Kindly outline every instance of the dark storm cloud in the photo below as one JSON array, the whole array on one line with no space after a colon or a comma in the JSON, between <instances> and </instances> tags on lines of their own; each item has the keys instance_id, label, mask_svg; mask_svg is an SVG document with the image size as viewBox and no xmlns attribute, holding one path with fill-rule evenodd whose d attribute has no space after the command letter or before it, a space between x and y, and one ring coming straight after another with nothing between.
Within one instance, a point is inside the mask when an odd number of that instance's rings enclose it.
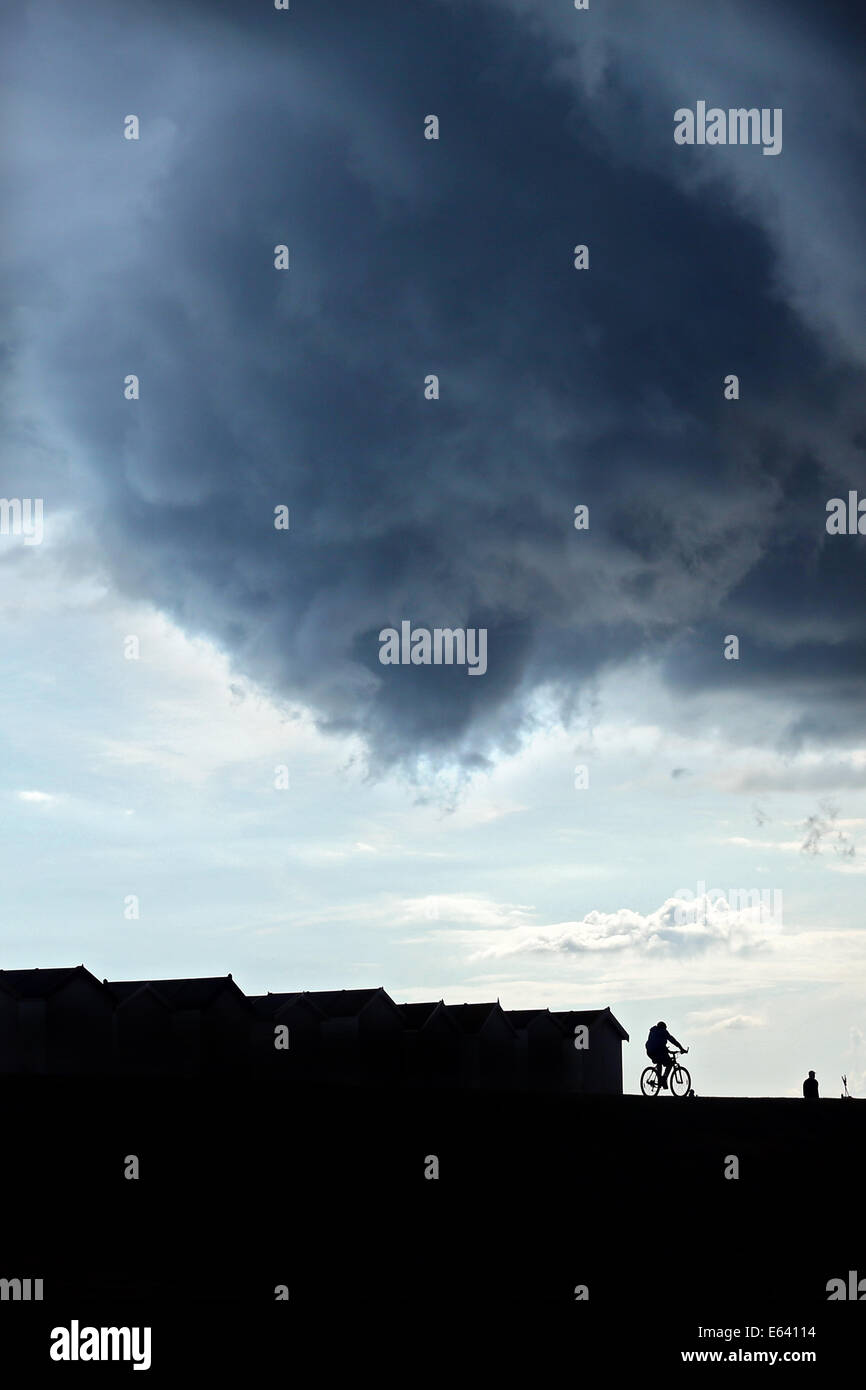
<instances>
[{"instance_id":1,"label":"dark storm cloud","mask_svg":"<svg viewBox=\"0 0 866 1390\"><path fill-rule=\"evenodd\" d=\"M624 17L552 15L549 6L503 4L295 5L287 15L247 6L32 7L15 21L9 115L18 138L12 164L15 308L7 338L22 402L3 488L26 457L29 477L16 491L87 511L113 583L226 644L242 670L313 709L326 728L362 733L376 763L453 757L471 768L530 729L531 696L544 686L566 705L596 673L646 648L683 690L736 680L804 696L801 737L842 735L852 726L851 672L863 671L863 540L825 536L824 501L862 478L862 339L849 230L863 205L854 174L863 128L849 92L842 23L819 39L837 59L798 101L798 81L814 38L803 13L786 30L783 6L752 31L743 6L718 5L701 20L720 53L748 54L748 81L723 93L675 4L666 49L654 5ZM769 160L758 149L682 150L672 144L673 108L705 95L724 104L785 105L785 151ZM419 626L488 627L488 673L472 680L461 667L381 667L377 632L406 618ZM831 229L813 236L814 168L818 156ZM803 284L791 276L790 228L803 209ZM721 638L737 631L750 661L723 662ZM738 372L744 399L725 403L721 379ZM140 143L120 138L128 112L142 119ZM572 269L572 246L590 245L590 272ZM126 373L141 376L141 401L122 400ZM273 531L273 507L291 507L291 532ZM440 375L442 400L422 399L426 374ZM290 246L291 270L273 270L273 246ZM575 504L590 506L590 531L573 530ZM428 112L441 118L439 142L421 137ZM674 85L666 66L676 36L682 37ZM574 24L595 25L576 48Z\"/></svg>"}]
</instances>

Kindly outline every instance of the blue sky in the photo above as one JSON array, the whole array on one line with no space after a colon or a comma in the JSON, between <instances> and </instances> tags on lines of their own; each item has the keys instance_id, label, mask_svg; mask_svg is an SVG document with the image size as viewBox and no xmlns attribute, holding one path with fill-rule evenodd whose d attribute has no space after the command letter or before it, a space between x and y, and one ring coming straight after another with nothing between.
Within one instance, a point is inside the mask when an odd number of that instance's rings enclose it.
<instances>
[{"instance_id":1,"label":"blue sky","mask_svg":"<svg viewBox=\"0 0 866 1390\"><path fill-rule=\"evenodd\" d=\"M828 1094L866 1090L864 538L826 535L826 500L865 486L862 119L856 76L861 43L844 7L648 4L585 11L527 1L360 7L297 2L288 14L250 6L24 7L6 22L4 150L2 495L45 499L43 544L2 535L4 965L87 964L100 978L231 972L246 991L383 984L396 999L500 999L505 1007L610 1005L627 1028L626 1089L636 1089L647 1027L660 1016L688 1044L699 1093L795 1094L810 1067ZM489 671L380 666L377 633L401 622L487 627ZM697 103L784 108L784 151L675 146L673 112ZM726 895L698 924L676 920L676 903L703 884ZM755 921L729 893L781 893L782 919ZM722 399L725 373L740 375L741 400ZM590 245L590 270L573 270L574 244ZM123 400L123 377L140 375L141 400ZM291 246L291 270L273 269L275 244ZM275 505L291 507L290 531L272 529ZM140 116L141 139L122 139L126 114ZM575 504L590 506L590 530L574 531ZM422 138L429 112L440 115L440 140ZM423 397L427 373L440 375L440 400ZM740 636L740 660L722 657L728 633ZM123 917L127 894L140 898L138 920Z\"/></svg>"}]
</instances>

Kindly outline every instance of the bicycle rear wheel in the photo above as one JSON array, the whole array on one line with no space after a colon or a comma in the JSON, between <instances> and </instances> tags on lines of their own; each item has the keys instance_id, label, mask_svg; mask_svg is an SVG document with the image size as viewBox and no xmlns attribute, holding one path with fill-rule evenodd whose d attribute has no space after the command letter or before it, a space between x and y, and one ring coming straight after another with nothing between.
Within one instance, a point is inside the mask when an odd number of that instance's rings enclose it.
<instances>
[{"instance_id":1,"label":"bicycle rear wheel","mask_svg":"<svg viewBox=\"0 0 866 1390\"><path fill-rule=\"evenodd\" d=\"M654 1096L658 1094L659 1088L659 1080L657 1070L653 1065L645 1068L641 1076L641 1089L643 1094L649 1096Z\"/></svg>"},{"instance_id":2,"label":"bicycle rear wheel","mask_svg":"<svg viewBox=\"0 0 866 1390\"><path fill-rule=\"evenodd\" d=\"M671 1070L669 1077L669 1085L672 1096L686 1096L691 1088L691 1078L689 1072L684 1066L677 1064Z\"/></svg>"}]
</instances>

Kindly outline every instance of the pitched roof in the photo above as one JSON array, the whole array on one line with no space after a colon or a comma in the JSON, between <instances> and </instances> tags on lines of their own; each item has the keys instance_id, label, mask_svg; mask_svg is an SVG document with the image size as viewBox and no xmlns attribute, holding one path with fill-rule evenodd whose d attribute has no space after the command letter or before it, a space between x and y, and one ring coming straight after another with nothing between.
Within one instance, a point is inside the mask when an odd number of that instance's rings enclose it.
<instances>
[{"instance_id":1,"label":"pitched roof","mask_svg":"<svg viewBox=\"0 0 866 1390\"><path fill-rule=\"evenodd\" d=\"M304 997L310 1000L329 1018L355 1017L376 996L383 995L387 1000L389 997L381 986L376 988L323 991L304 991Z\"/></svg>"},{"instance_id":2,"label":"pitched roof","mask_svg":"<svg viewBox=\"0 0 866 1390\"><path fill-rule=\"evenodd\" d=\"M296 1003L306 1005L310 1011L324 1017L322 1011L307 993L293 992L277 993L269 992L264 995L246 997L259 1017L268 1017L274 1014L286 1005Z\"/></svg>"},{"instance_id":3,"label":"pitched roof","mask_svg":"<svg viewBox=\"0 0 866 1390\"><path fill-rule=\"evenodd\" d=\"M141 990L146 988L150 988L152 992L156 992L153 986L150 982L137 980L133 981L111 981L105 980L104 983L115 995L118 999L122 1001Z\"/></svg>"},{"instance_id":4,"label":"pitched roof","mask_svg":"<svg viewBox=\"0 0 866 1390\"><path fill-rule=\"evenodd\" d=\"M149 997L151 1001L155 1001L162 1009L167 1010L170 1006L164 997L149 983L127 982L129 988L122 991L114 990L118 1008L125 1007L128 1002L134 999L141 1001Z\"/></svg>"},{"instance_id":5,"label":"pitched roof","mask_svg":"<svg viewBox=\"0 0 866 1390\"><path fill-rule=\"evenodd\" d=\"M120 998L125 998L147 984L174 1008L179 1009L207 1007L228 985L241 999L245 997L229 975L222 977L204 977L184 979L167 979L124 981L106 981L109 988Z\"/></svg>"},{"instance_id":6,"label":"pitched roof","mask_svg":"<svg viewBox=\"0 0 866 1390\"><path fill-rule=\"evenodd\" d=\"M505 1015L513 1027L520 1029L526 1028L532 1022L537 1019L546 1019L550 1022L555 1023L548 1008L538 1009L506 1010Z\"/></svg>"},{"instance_id":7,"label":"pitched roof","mask_svg":"<svg viewBox=\"0 0 866 1390\"><path fill-rule=\"evenodd\" d=\"M55 993L77 976L85 978L101 988L100 983L83 965L73 967L40 969L0 970L0 983L21 999L36 998L45 998Z\"/></svg>"},{"instance_id":8,"label":"pitched roof","mask_svg":"<svg viewBox=\"0 0 866 1390\"><path fill-rule=\"evenodd\" d=\"M507 1018L497 1001L492 1003L466 1003L459 1005L447 1005L446 1009L449 1017L455 1021L466 1034L477 1034L483 1027L492 1014L497 1014L507 1022Z\"/></svg>"},{"instance_id":9,"label":"pitched roof","mask_svg":"<svg viewBox=\"0 0 866 1390\"><path fill-rule=\"evenodd\" d=\"M281 1002L296 996L291 995L276 995L269 992L263 995L247 996L248 1002L258 1016L269 1016L281 1006Z\"/></svg>"},{"instance_id":10,"label":"pitched roof","mask_svg":"<svg viewBox=\"0 0 866 1390\"><path fill-rule=\"evenodd\" d=\"M619 1035L621 1040L629 1041L629 1035L612 1013L609 1007L595 1010L576 1010L551 1012L551 1017L558 1022L565 1032L573 1032L574 1026L582 1024L591 1028L594 1024L602 1020L608 1022Z\"/></svg>"},{"instance_id":11,"label":"pitched roof","mask_svg":"<svg viewBox=\"0 0 866 1390\"><path fill-rule=\"evenodd\" d=\"M422 1002L401 1004L397 1006L407 1025L411 1029L421 1029L439 1006L442 1001Z\"/></svg>"}]
</instances>

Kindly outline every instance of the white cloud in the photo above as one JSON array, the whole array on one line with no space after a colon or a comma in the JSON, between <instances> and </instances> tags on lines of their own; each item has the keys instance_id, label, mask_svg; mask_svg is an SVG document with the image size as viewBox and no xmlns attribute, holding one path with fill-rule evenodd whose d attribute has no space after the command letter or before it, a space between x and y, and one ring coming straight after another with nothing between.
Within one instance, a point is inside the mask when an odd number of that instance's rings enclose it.
<instances>
[{"instance_id":1,"label":"white cloud","mask_svg":"<svg viewBox=\"0 0 866 1390\"><path fill-rule=\"evenodd\" d=\"M653 913L643 914L627 907L613 912L591 911L578 921L546 926L514 925L497 932L463 934L462 940L471 945L470 960L501 959L518 955L566 956L575 954L637 951L649 955L687 954L720 944L734 951L754 950L780 929L770 912L757 907L732 907L724 897L712 898L705 894L698 898L670 897ZM480 925L506 925L490 921Z\"/></svg>"},{"instance_id":2,"label":"white cloud","mask_svg":"<svg viewBox=\"0 0 866 1390\"><path fill-rule=\"evenodd\" d=\"M691 1010L687 1013L687 1020L692 1032L697 1035L729 1031L738 1031L769 1026L767 1018L762 1015L732 1012L731 1005L723 1005L708 1009Z\"/></svg>"},{"instance_id":3,"label":"white cloud","mask_svg":"<svg viewBox=\"0 0 866 1390\"><path fill-rule=\"evenodd\" d=\"M717 1020L705 1030L709 1033L714 1033L728 1031L738 1031L756 1028L763 1028L768 1026L766 1020L758 1016L742 1014L737 1014Z\"/></svg>"}]
</instances>

